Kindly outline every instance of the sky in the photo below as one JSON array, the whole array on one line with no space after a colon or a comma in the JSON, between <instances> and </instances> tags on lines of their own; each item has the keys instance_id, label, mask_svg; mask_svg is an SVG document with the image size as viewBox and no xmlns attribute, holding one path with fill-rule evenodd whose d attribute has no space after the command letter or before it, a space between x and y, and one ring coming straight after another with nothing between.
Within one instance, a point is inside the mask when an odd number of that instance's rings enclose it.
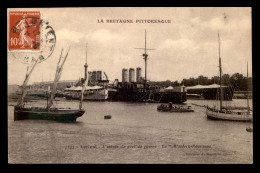
<instances>
[{"instance_id":1,"label":"sky","mask_svg":"<svg viewBox=\"0 0 260 173\"><path fill-rule=\"evenodd\" d=\"M145 41L145 29L147 34L147 48L156 49L148 51L148 61L147 76L150 81L161 81L168 80L181 82L183 78L197 77L201 75L211 78L218 75L218 61L219 54L218 31L220 35L220 45L223 73L228 74L240 73L246 76L248 62L249 76L252 76L252 54L251 7L157 7L95 7L81 8L49 8L15 9L20 10L41 11L42 19L48 21L50 26L54 29L56 37L56 43L54 51L50 57L37 65L31 76L29 83L54 80L57 65L62 48L66 51L70 45L70 51L60 80L76 80L84 77L84 65L86 61L86 43L87 45L87 55L88 71L98 70L105 71L110 81L117 79L122 80L122 68L134 68L141 67L143 77L145 64L142 55L144 51L136 48L143 48ZM21 85L25 77L27 65L22 63L8 52L8 84L16 84ZM170 23L136 23L135 20L170 20ZM133 20L133 23L107 23L106 19L111 20L122 19ZM99 23L102 19L105 23Z\"/></svg>"}]
</instances>

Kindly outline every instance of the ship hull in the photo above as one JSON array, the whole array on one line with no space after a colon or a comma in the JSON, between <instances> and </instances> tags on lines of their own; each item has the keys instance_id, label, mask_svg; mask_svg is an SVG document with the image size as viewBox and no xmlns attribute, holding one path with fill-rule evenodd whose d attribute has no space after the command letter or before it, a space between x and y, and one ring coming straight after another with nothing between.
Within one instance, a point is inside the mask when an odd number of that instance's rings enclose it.
<instances>
[{"instance_id":1,"label":"ship hull","mask_svg":"<svg viewBox=\"0 0 260 173\"><path fill-rule=\"evenodd\" d=\"M78 117L82 116L85 112L85 110L79 110L61 109L51 109L48 111L47 109L41 108L23 108L16 106L14 108L14 119L15 121L20 120L50 120L62 122L75 122Z\"/></svg>"},{"instance_id":2,"label":"ship hull","mask_svg":"<svg viewBox=\"0 0 260 173\"><path fill-rule=\"evenodd\" d=\"M106 101L108 98L108 90L106 89L102 89L102 90L90 92L84 93L83 98L84 101ZM81 94L82 93L77 93L73 94L69 94L65 96L66 99L71 100L80 100Z\"/></svg>"},{"instance_id":3,"label":"ship hull","mask_svg":"<svg viewBox=\"0 0 260 173\"><path fill-rule=\"evenodd\" d=\"M87 92L85 95L84 93L83 100L90 101L106 101L108 98L108 90L106 89L102 89L102 90L91 92L93 93Z\"/></svg>"},{"instance_id":4,"label":"ship hull","mask_svg":"<svg viewBox=\"0 0 260 173\"><path fill-rule=\"evenodd\" d=\"M208 119L217 120L234 121L251 122L253 119L251 114L242 114L232 113L228 114L230 113L225 113L213 111L208 109L206 109L206 114Z\"/></svg>"},{"instance_id":5,"label":"ship hull","mask_svg":"<svg viewBox=\"0 0 260 173\"><path fill-rule=\"evenodd\" d=\"M146 102L165 103L170 103L168 102L177 103L182 103L186 101L187 101L186 94L186 92L148 92L150 91L145 92L141 92L134 90L109 90L108 93L108 100L111 101L115 101L134 102Z\"/></svg>"}]
</instances>

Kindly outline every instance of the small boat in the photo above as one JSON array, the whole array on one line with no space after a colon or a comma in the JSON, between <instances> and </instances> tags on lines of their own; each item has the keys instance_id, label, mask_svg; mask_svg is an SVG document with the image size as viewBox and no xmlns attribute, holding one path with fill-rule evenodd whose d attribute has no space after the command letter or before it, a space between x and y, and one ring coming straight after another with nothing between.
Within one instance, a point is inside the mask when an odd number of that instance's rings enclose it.
<instances>
[{"instance_id":1,"label":"small boat","mask_svg":"<svg viewBox=\"0 0 260 173\"><path fill-rule=\"evenodd\" d=\"M105 114L104 119L111 119L112 116L110 115L106 115Z\"/></svg>"},{"instance_id":2,"label":"small boat","mask_svg":"<svg viewBox=\"0 0 260 173\"><path fill-rule=\"evenodd\" d=\"M67 58L69 51L69 49L65 57L62 57L62 52L58 63L55 77L53 85L52 90L50 93L50 100L48 103L48 96L47 99L47 106L45 107L25 107L25 102L24 102L26 94L26 84L28 83L30 75L31 75L38 61L38 59L34 65L33 66L29 73L27 68L27 70L26 77L23 84L21 97L16 106L14 106L14 119L15 121L20 120L26 120L30 119L35 120L51 120L63 122L75 122L78 117L82 116L85 112L85 111L82 107L82 99L81 99L79 107L79 109L73 109L55 108L53 104L56 92L57 84L61 76L63 66ZM82 92L83 94L87 82L85 82L84 87L82 88Z\"/></svg>"},{"instance_id":3,"label":"small boat","mask_svg":"<svg viewBox=\"0 0 260 173\"><path fill-rule=\"evenodd\" d=\"M215 106L216 107L211 107L207 106L206 108L206 112L207 118L217 120L239 121L252 121L253 119L252 111L250 110L249 105L249 101L247 98L247 106L246 108L242 107L224 107L222 102L223 98L223 93L222 82L222 69L221 65L220 48L220 44L219 35L218 33L219 49L219 63L220 81L220 97L219 102L220 100L220 104L218 108ZM247 78L248 76L248 69L247 71Z\"/></svg>"},{"instance_id":4,"label":"small boat","mask_svg":"<svg viewBox=\"0 0 260 173\"><path fill-rule=\"evenodd\" d=\"M169 104L162 104L157 106L157 110L163 112L194 112L194 110L190 107L192 106L182 106L178 105L176 106L172 105L171 101Z\"/></svg>"},{"instance_id":5,"label":"small boat","mask_svg":"<svg viewBox=\"0 0 260 173\"><path fill-rule=\"evenodd\" d=\"M238 110L238 111L222 109L220 110L221 109L207 107L206 110L206 112L207 118L215 120L221 120L238 121L243 121L248 122L252 121L252 115L251 111L244 111Z\"/></svg>"}]
</instances>

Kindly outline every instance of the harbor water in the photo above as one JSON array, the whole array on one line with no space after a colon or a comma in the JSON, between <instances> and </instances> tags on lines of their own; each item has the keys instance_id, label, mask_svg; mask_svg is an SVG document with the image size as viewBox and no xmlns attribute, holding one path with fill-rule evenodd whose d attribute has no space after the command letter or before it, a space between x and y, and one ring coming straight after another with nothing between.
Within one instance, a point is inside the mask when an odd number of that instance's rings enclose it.
<instances>
[{"instance_id":1,"label":"harbor water","mask_svg":"<svg viewBox=\"0 0 260 173\"><path fill-rule=\"evenodd\" d=\"M206 164L221 163L225 164L234 163L253 163L253 133L245 131L247 127L252 127L252 123L246 122L241 122L219 121L207 119L204 107L192 105L213 105L216 101L202 100L189 100L184 104L193 106L194 112L182 113L157 112L157 103L137 103L115 102L83 102L83 107L87 112L74 123L61 123L52 121L38 120L30 120L14 121L13 111L15 102L8 102L8 159L9 163L155 163L178 164L186 164L193 163ZM78 108L79 101L70 101L60 98L55 103L56 107L63 107ZM243 99L232 100L232 104L236 105L245 106L247 101ZM30 102L34 106L46 106L46 100L41 100L36 102ZM104 115L111 115L112 119L104 119ZM249 104L252 105L252 99Z\"/></svg>"}]
</instances>

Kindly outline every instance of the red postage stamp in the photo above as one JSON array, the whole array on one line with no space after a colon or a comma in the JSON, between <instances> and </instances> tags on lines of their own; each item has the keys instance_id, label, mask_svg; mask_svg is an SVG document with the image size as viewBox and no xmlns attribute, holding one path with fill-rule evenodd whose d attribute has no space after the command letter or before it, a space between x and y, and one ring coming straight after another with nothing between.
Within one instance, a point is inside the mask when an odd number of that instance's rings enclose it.
<instances>
[{"instance_id":1,"label":"red postage stamp","mask_svg":"<svg viewBox=\"0 0 260 173\"><path fill-rule=\"evenodd\" d=\"M9 11L9 35L8 46L10 51L15 50L41 50L41 15L40 11Z\"/></svg>"}]
</instances>

